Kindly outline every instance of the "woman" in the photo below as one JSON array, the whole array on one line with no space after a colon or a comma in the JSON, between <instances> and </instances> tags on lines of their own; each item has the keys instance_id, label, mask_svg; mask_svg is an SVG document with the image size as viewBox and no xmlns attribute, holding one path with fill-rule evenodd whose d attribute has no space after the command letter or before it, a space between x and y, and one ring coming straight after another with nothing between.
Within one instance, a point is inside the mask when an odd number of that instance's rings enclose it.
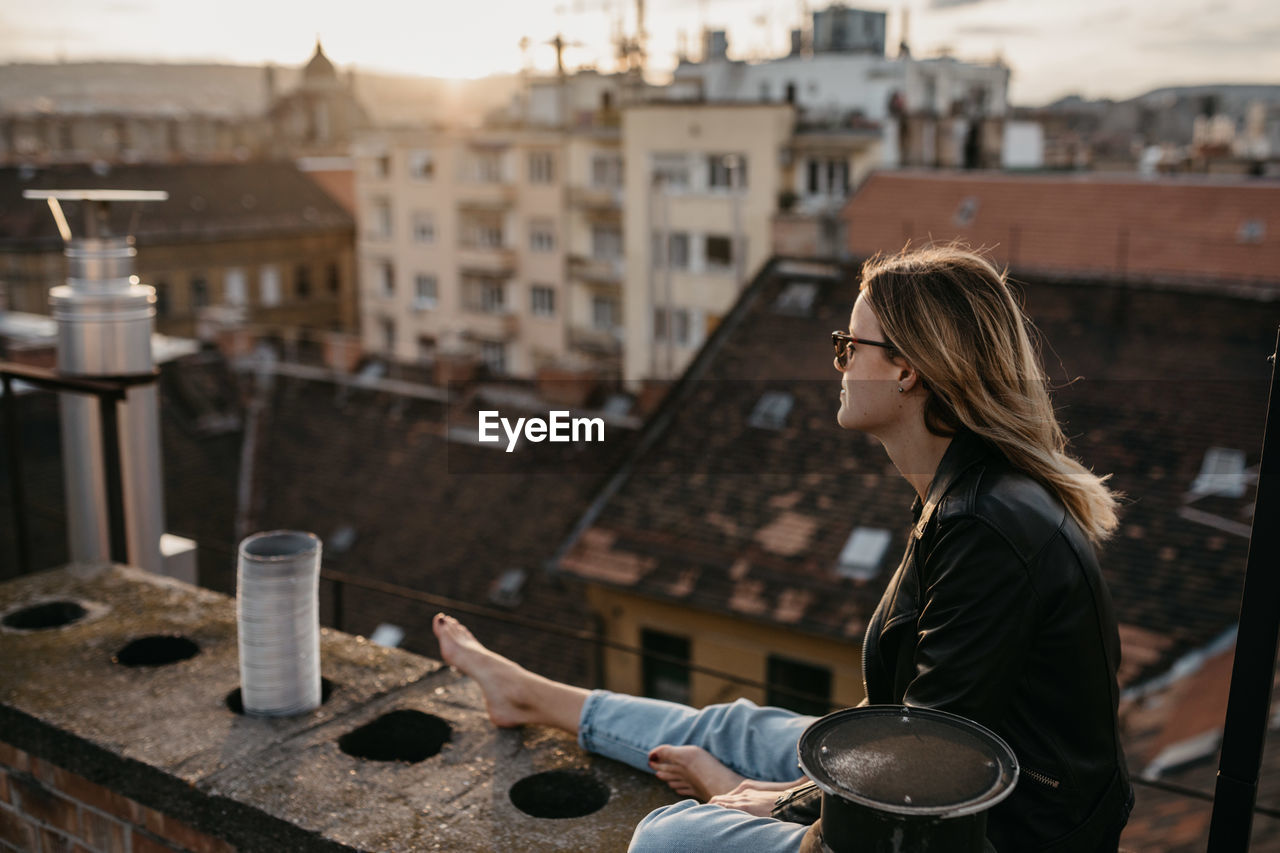
<instances>
[{"instance_id":1,"label":"woman","mask_svg":"<svg viewBox=\"0 0 1280 853\"><path fill-rule=\"evenodd\" d=\"M1094 550L1116 527L1115 499L1103 481L1067 455L1022 312L1001 274L984 258L952 246L874 259L865 264L848 331L832 333L841 380L839 426L875 435L917 495L907 549L868 626L863 652L867 702L936 708L976 720L1006 739L1019 758L1023 774L1013 794L989 812L987 838L998 851L1114 851L1133 801L1117 729L1119 641L1116 622ZM631 850L800 850L806 827L768 817L779 793L799 783L795 742L813 718L742 701L700 709L553 683L487 651L458 622L439 614L434 625L445 660L475 678L483 692L496 725L544 724L576 733L585 748L654 772L687 800L650 813L636 829Z\"/></svg>"}]
</instances>

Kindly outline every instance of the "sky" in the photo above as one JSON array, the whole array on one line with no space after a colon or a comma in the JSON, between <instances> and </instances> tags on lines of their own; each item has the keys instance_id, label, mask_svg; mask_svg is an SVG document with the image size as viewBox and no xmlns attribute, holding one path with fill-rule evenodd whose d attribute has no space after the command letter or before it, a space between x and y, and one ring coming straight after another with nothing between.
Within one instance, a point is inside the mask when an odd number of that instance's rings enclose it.
<instances>
[{"instance_id":1,"label":"sky","mask_svg":"<svg viewBox=\"0 0 1280 853\"><path fill-rule=\"evenodd\" d=\"M636 0L219 0L0 0L0 63L98 59L300 65L310 56L317 35L337 67L463 78L518 71L526 64L541 71L554 68L554 50L545 43L559 32L573 45L565 51L566 65L613 69L611 36L620 19L629 32L635 30ZM987 62L998 55L1013 69L1009 95L1015 104L1036 105L1067 95L1126 98L1160 86L1205 83L1280 83L1280 2L1267 0L888 0L848 5L888 12L888 53L895 54L905 10L909 10L909 42L916 57L949 50L955 57ZM785 54L789 30L803 19L804 0L645 0L651 76L657 83L674 65L681 32L692 50L703 24L728 30L731 57L749 59ZM808 0L809 8L822 8L821 0Z\"/></svg>"}]
</instances>

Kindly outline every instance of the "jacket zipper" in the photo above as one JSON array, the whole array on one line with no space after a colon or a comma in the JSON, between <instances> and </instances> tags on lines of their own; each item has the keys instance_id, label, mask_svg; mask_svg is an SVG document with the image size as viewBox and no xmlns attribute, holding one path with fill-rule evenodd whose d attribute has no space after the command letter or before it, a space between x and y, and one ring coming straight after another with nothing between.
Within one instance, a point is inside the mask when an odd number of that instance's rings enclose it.
<instances>
[{"instance_id":1,"label":"jacket zipper","mask_svg":"<svg viewBox=\"0 0 1280 853\"><path fill-rule=\"evenodd\" d=\"M1061 785L1059 781L1029 768L1023 767L1022 773L1040 784L1056 789Z\"/></svg>"}]
</instances>

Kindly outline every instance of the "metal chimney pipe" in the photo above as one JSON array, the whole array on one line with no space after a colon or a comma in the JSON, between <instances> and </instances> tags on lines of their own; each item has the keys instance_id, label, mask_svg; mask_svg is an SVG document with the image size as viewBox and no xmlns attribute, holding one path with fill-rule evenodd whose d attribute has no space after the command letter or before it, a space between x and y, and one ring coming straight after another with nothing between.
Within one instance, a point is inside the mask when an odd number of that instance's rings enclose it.
<instances>
[{"instance_id":1,"label":"metal chimney pipe","mask_svg":"<svg viewBox=\"0 0 1280 853\"><path fill-rule=\"evenodd\" d=\"M126 520L126 539L130 565L163 574L160 540L164 530L164 510L157 395L151 347L155 297L155 288L141 285L134 271L134 238L111 234L109 208L110 203L167 200L167 192L103 190L26 190L24 198L46 198L67 246L68 282L50 290L50 303L57 326L57 366L62 373L78 376L146 380L128 390L126 402L118 404L119 439ZM62 439L70 560L77 565L109 562L110 558L101 425L97 401L78 394L61 393ZM58 201L81 201L85 215L85 234L73 238Z\"/></svg>"}]
</instances>

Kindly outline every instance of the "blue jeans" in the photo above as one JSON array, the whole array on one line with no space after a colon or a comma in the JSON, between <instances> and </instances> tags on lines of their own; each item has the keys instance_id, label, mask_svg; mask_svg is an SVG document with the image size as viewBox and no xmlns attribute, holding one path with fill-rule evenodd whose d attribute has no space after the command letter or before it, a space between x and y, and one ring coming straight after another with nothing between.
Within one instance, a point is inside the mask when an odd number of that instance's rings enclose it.
<instances>
[{"instance_id":1,"label":"blue jeans","mask_svg":"<svg viewBox=\"0 0 1280 853\"><path fill-rule=\"evenodd\" d=\"M816 718L773 707L760 707L747 700L695 709L675 703L596 690L588 696L580 716L578 741L583 748L650 773L648 753L661 744L700 746L735 772L749 779L780 782L800 779L796 745L801 734ZM650 812L637 826L629 850L633 853L677 853L681 851L765 851L783 853L797 852L807 827L768 818L755 817L740 811L686 800Z\"/></svg>"}]
</instances>

